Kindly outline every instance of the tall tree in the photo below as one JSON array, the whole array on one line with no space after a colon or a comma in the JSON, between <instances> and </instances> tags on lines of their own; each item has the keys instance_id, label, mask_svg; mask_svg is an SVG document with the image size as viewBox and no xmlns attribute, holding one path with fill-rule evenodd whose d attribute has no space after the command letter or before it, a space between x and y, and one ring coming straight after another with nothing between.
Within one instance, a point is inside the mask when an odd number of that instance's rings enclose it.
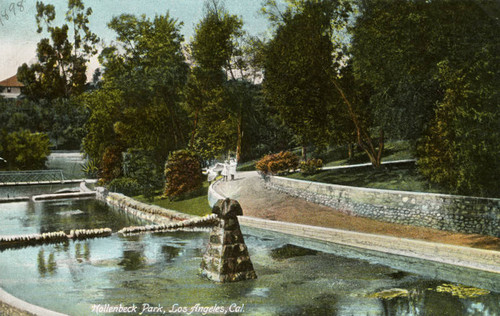
<instances>
[{"instance_id":1,"label":"tall tree","mask_svg":"<svg viewBox=\"0 0 500 316\"><path fill-rule=\"evenodd\" d=\"M241 123L242 119L241 112L233 108L227 83L228 79L233 80L245 80L235 71L238 66L242 67L241 57L242 53L238 41L243 35L241 19L228 13L221 2L214 0L205 2L205 15L196 27L194 39L189 47L194 61L194 65L186 92L186 104L193 118L193 128L191 142L195 149L205 153L206 158L210 158L234 148L236 143L237 160L241 159L241 144L242 134Z\"/></svg>"},{"instance_id":2,"label":"tall tree","mask_svg":"<svg viewBox=\"0 0 500 316\"><path fill-rule=\"evenodd\" d=\"M29 66L25 63L18 70L18 78L25 86L24 94L31 99L45 99L68 98L73 95L77 95L83 92L86 82L86 76L87 64L91 56L96 53L95 45L99 40L95 34L91 32L88 26L89 16L93 13L91 8L86 9L81 0L69 0L66 15L66 20L70 25L53 26L56 15L55 6L37 1L37 12L36 19L38 28L37 32L41 34L44 28L51 38L43 38L37 45L37 54L38 62ZM69 34L71 26L73 33L73 39Z\"/></svg>"},{"instance_id":3,"label":"tall tree","mask_svg":"<svg viewBox=\"0 0 500 316\"><path fill-rule=\"evenodd\" d=\"M336 1L292 1L284 13L271 13L271 20L278 24L274 37L267 45L265 64L264 93L270 105L278 111L285 124L291 127L300 140L303 150L302 158L306 159L306 147L312 143L324 146L330 138L332 115L332 90L331 73L338 70L339 64L331 59L334 49L331 37L334 28L343 24L347 16L344 12L346 8L339 6ZM270 5L275 5L274 1L270 1Z\"/></svg>"},{"instance_id":4,"label":"tall tree","mask_svg":"<svg viewBox=\"0 0 500 316\"><path fill-rule=\"evenodd\" d=\"M100 56L100 60L103 67L103 89L111 91L117 90L120 97L119 114L114 117L113 130L125 148L134 148L152 152L153 157L158 167L162 167L170 152L186 145L186 115L180 105L182 91L187 79L188 68L181 46L183 38L179 31L181 23L167 15L157 15L152 19L125 14L112 19L108 26L117 33L117 42L112 46L105 47Z\"/></svg>"},{"instance_id":5,"label":"tall tree","mask_svg":"<svg viewBox=\"0 0 500 316\"><path fill-rule=\"evenodd\" d=\"M415 141L419 140L418 153L420 170L433 181L448 187L453 192L468 194L487 194L497 185L491 185L500 173L497 162L499 153L496 141L499 123L498 112L499 96L494 86L498 86L500 67L498 56L499 44L498 36L500 9L498 2L490 0L391 1L385 0L361 1L360 13L352 30L352 63L355 77L371 87L372 95L370 102L377 121L387 130L390 137L409 139Z\"/></svg>"}]
</instances>

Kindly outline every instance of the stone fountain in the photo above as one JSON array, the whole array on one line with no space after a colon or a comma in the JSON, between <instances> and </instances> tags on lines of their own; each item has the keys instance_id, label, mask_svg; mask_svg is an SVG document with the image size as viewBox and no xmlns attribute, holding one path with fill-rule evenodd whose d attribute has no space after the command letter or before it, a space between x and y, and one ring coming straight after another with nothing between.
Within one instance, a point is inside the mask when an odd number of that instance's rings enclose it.
<instances>
[{"instance_id":1,"label":"stone fountain","mask_svg":"<svg viewBox=\"0 0 500 316\"><path fill-rule=\"evenodd\" d=\"M207 247L201 263L201 275L211 280L218 282L233 282L252 279L256 279L257 277L241 232L237 216L243 215L241 206L236 200L228 199L221 199L213 206L212 213L217 215L218 221L212 229Z\"/></svg>"}]
</instances>

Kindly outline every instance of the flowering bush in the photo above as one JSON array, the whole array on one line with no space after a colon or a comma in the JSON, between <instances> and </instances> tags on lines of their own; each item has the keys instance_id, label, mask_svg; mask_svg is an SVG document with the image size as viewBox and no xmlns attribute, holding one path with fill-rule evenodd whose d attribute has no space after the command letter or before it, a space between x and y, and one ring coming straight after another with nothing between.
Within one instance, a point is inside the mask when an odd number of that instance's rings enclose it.
<instances>
[{"instance_id":1,"label":"flowering bush","mask_svg":"<svg viewBox=\"0 0 500 316\"><path fill-rule=\"evenodd\" d=\"M185 150L181 150L171 153L165 166L165 175L166 179L165 190L165 195L171 200L182 195L196 190L201 188L204 180L201 167L200 160L197 154L191 151Z\"/></svg>"},{"instance_id":2,"label":"flowering bush","mask_svg":"<svg viewBox=\"0 0 500 316\"><path fill-rule=\"evenodd\" d=\"M281 153L267 155L260 159L256 164L256 168L261 175L278 174L286 173L290 171L290 170L294 171L298 168L299 164L299 157L293 153L286 151L288 152L279 152Z\"/></svg>"},{"instance_id":3,"label":"flowering bush","mask_svg":"<svg viewBox=\"0 0 500 316\"><path fill-rule=\"evenodd\" d=\"M307 175L315 174L317 172L323 167L323 161L320 159L308 159L310 160L300 162L300 170L302 174Z\"/></svg>"}]
</instances>

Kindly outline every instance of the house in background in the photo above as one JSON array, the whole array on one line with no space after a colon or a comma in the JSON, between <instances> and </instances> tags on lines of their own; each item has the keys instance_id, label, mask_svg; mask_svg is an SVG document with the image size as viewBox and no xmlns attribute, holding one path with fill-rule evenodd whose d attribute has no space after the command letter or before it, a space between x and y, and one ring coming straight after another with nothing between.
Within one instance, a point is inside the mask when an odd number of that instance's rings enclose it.
<instances>
[{"instance_id":1,"label":"house in background","mask_svg":"<svg viewBox=\"0 0 500 316\"><path fill-rule=\"evenodd\" d=\"M5 98L16 98L21 94L21 90L24 85L17 80L17 76L15 75L11 77L2 81L0 81L0 96L4 97Z\"/></svg>"}]
</instances>

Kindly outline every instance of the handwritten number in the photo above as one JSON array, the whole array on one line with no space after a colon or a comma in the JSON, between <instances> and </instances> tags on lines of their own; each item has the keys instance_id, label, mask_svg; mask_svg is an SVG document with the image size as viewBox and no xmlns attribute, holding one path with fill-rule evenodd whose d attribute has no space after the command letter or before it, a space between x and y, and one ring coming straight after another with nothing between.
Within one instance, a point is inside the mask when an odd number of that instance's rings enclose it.
<instances>
[{"instance_id":1,"label":"handwritten number","mask_svg":"<svg viewBox=\"0 0 500 316\"><path fill-rule=\"evenodd\" d=\"M7 9L4 9L2 16L5 20L9 20L9 17L7 13Z\"/></svg>"},{"instance_id":2,"label":"handwritten number","mask_svg":"<svg viewBox=\"0 0 500 316\"><path fill-rule=\"evenodd\" d=\"M9 7L9 11L13 13L15 16L16 14L16 7L15 3L11 3Z\"/></svg>"},{"instance_id":3,"label":"handwritten number","mask_svg":"<svg viewBox=\"0 0 500 316\"><path fill-rule=\"evenodd\" d=\"M19 12L24 12L25 8L24 5L24 1L26 0L20 0L16 2L11 2L8 6L8 10L7 8L3 9L0 9L0 26L4 26L5 25L4 21L8 21L10 17L9 14L10 13L16 16L18 11ZM17 8L17 12L16 11Z\"/></svg>"}]
</instances>

